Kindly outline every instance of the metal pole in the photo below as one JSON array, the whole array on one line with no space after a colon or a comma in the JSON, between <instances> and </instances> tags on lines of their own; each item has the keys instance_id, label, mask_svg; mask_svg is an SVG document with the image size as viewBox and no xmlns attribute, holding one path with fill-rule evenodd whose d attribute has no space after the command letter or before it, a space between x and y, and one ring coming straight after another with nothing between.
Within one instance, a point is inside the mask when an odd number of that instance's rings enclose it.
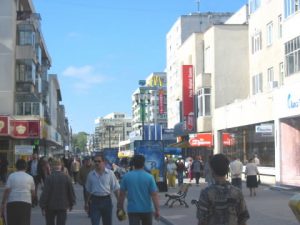
<instances>
[{"instance_id":1,"label":"metal pole","mask_svg":"<svg viewBox=\"0 0 300 225\"><path fill-rule=\"evenodd\" d=\"M145 136L144 132L145 134L144 130L145 116L145 105L144 100L141 99L141 113L142 111L141 115L142 119L141 117L142 121L142 140L146 139L145 138Z\"/></svg>"}]
</instances>

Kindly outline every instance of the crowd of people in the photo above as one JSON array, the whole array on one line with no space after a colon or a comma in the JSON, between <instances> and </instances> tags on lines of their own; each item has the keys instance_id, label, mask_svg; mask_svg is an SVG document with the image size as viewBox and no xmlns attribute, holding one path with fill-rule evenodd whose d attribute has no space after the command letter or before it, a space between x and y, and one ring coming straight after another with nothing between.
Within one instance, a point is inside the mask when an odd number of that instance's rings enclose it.
<instances>
[{"instance_id":1,"label":"crowd of people","mask_svg":"<svg viewBox=\"0 0 300 225\"><path fill-rule=\"evenodd\" d=\"M74 187L77 183L83 187L84 207L93 225L99 225L101 219L103 225L112 225L112 194L117 200L117 206L118 212L125 212L124 201L127 196L127 209L129 225L152 225L152 213L157 220L160 216L157 181L154 174L145 170L145 158L141 155L135 155L132 159L129 167L125 168L119 165L113 164L111 169L107 168L104 155L98 155L93 158L86 157L81 161L77 156L70 159L62 158L38 158L38 154L33 154L30 160L18 159L16 163L16 171L1 179L5 186L1 207L1 212L6 209L7 225L30 225L31 208L38 206L45 217L46 225L66 225L67 211L72 209L76 202ZM171 188L182 185L185 177L191 183L195 178L195 184L199 186L201 178L205 179L206 187L198 190L200 194L197 215L199 225L208 224L232 224L245 225L249 216L242 192L242 174L245 173L246 185L250 191L250 196L256 196L256 189L260 180L257 166L261 163L256 155L244 166L238 157L233 158L231 162L224 154L210 155L204 162L201 156L191 157L183 159L166 158L165 169L167 186ZM228 210L239 209L235 216L225 215L221 208ZM227 197L234 200L228 205L222 205ZM236 223L224 223L227 221L241 221ZM220 210L215 207L221 204ZM117 217L122 220L124 217ZM231 183L228 182L230 176ZM18 217L15 216L18 211Z\"/></svg>"}]
</instances>

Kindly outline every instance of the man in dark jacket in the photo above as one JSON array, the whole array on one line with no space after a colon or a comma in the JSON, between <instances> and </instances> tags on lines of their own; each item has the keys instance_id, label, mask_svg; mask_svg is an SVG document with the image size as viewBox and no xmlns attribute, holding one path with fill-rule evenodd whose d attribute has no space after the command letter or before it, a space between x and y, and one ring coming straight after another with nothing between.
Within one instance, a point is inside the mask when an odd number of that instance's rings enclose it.
<instances>
[{"instance_id":1,"label":"man in dark jacket","mask_svg":"<svg viewBox=\"0 0 300 225\"><path fill-rule=\"evenodd\" d=\"M51 175L46 178L43 191L40 198L40 206L42 210L42 213L45 217L47 225L55 225L55 220L57 221L56 225L65 225L67 217L67 208L71 211L74 204L76 200L75 194L72 183L71 178L63 173L61 170L61 164L60 160L53 159L52 164L52 171Z\"/></svg>"}]
</instances>

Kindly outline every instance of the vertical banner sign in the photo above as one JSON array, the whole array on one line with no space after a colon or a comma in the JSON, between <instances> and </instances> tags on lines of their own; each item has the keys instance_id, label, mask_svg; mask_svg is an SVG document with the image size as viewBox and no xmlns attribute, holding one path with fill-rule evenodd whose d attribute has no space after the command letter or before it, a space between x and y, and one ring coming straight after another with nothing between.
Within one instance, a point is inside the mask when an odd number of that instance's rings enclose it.
<instances>
[{"instance_id":1,"label":"vertical banner sign","mask_svg":"<svg viewBox=\"0 0 300 225\"><path fill-rule=\"evenodd\" d=\"M164 114L164 92L161 88L161 90L159 90L159 95L158 93L159 101L159 114Z\"/></svg>"},{"instance_id":2,"label":"vertical banner sign","mask_svg":"<svg viewBox=\"0 0 300 225\"><path fill-rule=\"evenodd\" d=\"M183 65L182 68L182 92L183 100L182 98L183 106L183 114L185 121L185 126L188 131L193 131L194 129L194 85L193 66L191 65Z\"/></svg>"},{"instance_id":3,"label":"vertical banner sign","mask_svg":"<svg viewBox=\"0 0 300 225\"><path fill-rule=\"evenodd\" d=\"M28 126L29 124L28 129L29 129L28 134L29 137L39 138L40 136L40 121L38 120L36 121L28 121Z\"/></svg>"},{"instance_id":4,"label":"vertical banner sign","mask_svg":"<svg viewBox=\"0 0 300 225\"><path fill-rule=\"evenodd\" d=\"M8 135L8 117L6 116L0 116L0 135Z\"/></svg>"}]
</instances>

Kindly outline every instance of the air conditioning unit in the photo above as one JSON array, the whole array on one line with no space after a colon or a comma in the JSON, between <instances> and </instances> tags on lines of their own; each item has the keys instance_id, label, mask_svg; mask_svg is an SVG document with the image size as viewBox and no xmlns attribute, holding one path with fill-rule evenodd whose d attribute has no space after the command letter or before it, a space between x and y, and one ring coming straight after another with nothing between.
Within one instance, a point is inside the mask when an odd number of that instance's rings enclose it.
<instances>
[{"instance_id":1,"label":"air conditioning unit","mask_svg":"<svg viewBox=\"0 0 300 225\"><path fill-rule=\"evenodd\" d=\"M279 87L278 86L278 81L270 81L269 84L269 88L271 89Z\"/></svg>"}]
</instances>

